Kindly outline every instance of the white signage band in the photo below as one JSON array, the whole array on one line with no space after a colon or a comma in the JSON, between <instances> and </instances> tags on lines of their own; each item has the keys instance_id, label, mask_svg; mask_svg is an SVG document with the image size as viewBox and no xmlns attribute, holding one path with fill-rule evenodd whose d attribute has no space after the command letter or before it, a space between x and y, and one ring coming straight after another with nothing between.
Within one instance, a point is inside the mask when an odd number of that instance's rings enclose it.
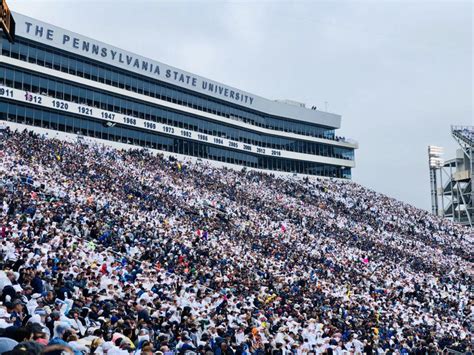
<instances>
[{"instance_id":1,"label":"white signage band","mask_svg":"<svg viewBox=\"0 0 474 355\"><path fill-rule=\"evenodd\" d=\"M207 134L143 119L133 116L120 114L100 109L83 104L79 104L39 94L32 93L4 86L0 86L0 97L60 111L65 111L69 113L94 118L100 120L160 133L167 135L183 138L233 149L255 154L309 161L352 167L355 165L353 161L349 160L326 157L261 147Z\"/></svg>"}]
</instances>

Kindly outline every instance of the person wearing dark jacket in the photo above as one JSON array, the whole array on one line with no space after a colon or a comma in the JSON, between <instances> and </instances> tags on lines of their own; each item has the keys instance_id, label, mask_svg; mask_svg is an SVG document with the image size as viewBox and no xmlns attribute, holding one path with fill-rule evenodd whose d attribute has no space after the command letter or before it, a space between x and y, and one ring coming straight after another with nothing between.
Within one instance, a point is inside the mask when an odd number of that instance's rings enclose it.
<instances>
[{"instance_id":1,"label":"person wearing dark jacket","mask_svg":"<svg viewBox=\"0 0 474 355\"><path fill-rule=\"evenodd\" d=\"M33 289L33 293L37 293L42 294L44 291L44 287L43 282L41 278L41 272L37 271L39 272L36 272L34 277L31 281L31 286Z\"/></svg>"}]
</instances>

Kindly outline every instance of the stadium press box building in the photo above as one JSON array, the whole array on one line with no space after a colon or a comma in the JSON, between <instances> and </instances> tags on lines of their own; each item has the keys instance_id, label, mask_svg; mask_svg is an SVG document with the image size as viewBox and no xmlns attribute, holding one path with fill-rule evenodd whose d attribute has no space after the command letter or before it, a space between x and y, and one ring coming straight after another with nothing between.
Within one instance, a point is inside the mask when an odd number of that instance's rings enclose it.
<instances>
[{"instance_id":1,"label":"stadium press box building","mask_svg":"<svg viewBox=\"0 0 474 355\"><path fill-rule=\"evenodd\" d=\"M306 108L304 104L287 101L273 101L167 65L17 13L12 13L16 27L13 43L3 31L1 40L0 73L0 119L13 128L27 128L59 138L74 135L119 146L124 144L162 151L170 154L208 160L218 164L282 172L345 178L351 178L351 169L355 166L354 153L358 143L336 137L335 133L342 123L339 115Z\"/></svg>"}]
</instances>

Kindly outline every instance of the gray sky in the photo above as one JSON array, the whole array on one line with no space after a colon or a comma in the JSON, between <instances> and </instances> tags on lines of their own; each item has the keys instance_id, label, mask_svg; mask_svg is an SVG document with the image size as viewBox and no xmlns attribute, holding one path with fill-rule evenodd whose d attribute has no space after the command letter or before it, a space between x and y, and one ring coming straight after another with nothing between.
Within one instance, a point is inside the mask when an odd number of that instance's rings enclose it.
<instances>
[{"instance_id":1,"label":"gray sky","mask_svg":"<svg viewBox=\"0 0 474 355\"><path fill-rule=\"evenodd\" d=\"M473 3L469 1L266 1L160 1L8 0L10 9L177 67L271 99L283 98L292 99L323 109L328 101L328 111L342 114L342 128L338 134L358 140L360 148L356 153L356 167L353 171L353 180L377 191L430 210L429 178L426 147L431 144L445 146L447 158L454 154L455 144L450 135L450 124L473 125Z\"/></svg>"}]
</instances>

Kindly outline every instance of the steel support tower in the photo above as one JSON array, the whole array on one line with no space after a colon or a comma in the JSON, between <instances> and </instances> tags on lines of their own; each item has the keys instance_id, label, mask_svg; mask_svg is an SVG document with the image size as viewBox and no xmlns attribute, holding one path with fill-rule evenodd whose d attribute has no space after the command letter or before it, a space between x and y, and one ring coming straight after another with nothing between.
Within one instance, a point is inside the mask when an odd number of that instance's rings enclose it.
<instances>
[{"instance_id":1,"label":"steel support tower","mask_svg":"<svg viewBox=\"0 0 474 355\"><path fill-rule=\"evenodd\" d=\"M459 145L455 158L442 162L439 155L433 154L438 152L433 150L434 146L429 148L430 166L430 177L432 204L432 213L449 218L458 223L473 227L474 225L474 191L473 187L474 165L474 126L451 126L451 134L453 138ZM443 176L447 182L443 185Z\"/></svg>"}]
</instances>

